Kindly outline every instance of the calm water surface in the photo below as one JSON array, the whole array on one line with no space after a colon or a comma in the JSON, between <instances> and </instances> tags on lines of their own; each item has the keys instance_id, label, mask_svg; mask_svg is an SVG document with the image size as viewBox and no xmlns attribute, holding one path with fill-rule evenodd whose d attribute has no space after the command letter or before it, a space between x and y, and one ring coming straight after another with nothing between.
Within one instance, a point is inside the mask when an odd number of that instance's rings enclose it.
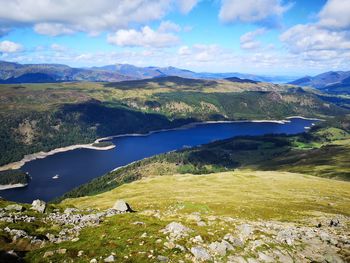
<instances>
[{"instance_id":1,"label":"calm water surface","mask_svg":"<svg viewBox=\"0 0 350 263\"><path fill-rule=\"evenodd\" d=\"M73 188L89 181L94 178L102 175L113 169L150 156L186 147L199 145L222 139L243 135L260 135L273 133L276 134L296 134L304 131L306 127L311 126L314 121L295 118L290 123L282 124L265 122L261 123L246 122L226 123L202 124L185 129L159 132L144 136L128 136L116 138L111 141L117 146L113 150L102 151L87 149L79 149L66 152L60 153L26 163L21 169L29 173L32 179L27 187L0 191L0 195L9 200L24 202L31 202L35 199L40 199L48 201L65 193ZM51 178L58 174L58 179Z\"/></svg>"}]
</instances>

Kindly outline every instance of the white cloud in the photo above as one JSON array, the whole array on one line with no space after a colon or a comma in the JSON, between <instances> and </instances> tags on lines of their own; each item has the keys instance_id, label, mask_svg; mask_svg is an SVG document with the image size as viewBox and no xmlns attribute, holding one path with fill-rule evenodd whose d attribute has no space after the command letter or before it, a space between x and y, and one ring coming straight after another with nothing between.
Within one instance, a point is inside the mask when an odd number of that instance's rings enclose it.
<instances>
[{"instance_id":1,"label":"white cloud","mask_svg":"<svg viewBox=\"0 0 350 263\"><path fill-rule=\"evenodd\" d=\"M280 36L280 40L285 43L291 52L298 53L307 51L338 50L350 50L350 37L349 32L341 31L330 31L328 30L313 24L299 24L289 29Z\"/></svg>"},{"instance_id":2,"label":"white cloud","mask_svg":"<svg viewBox=\"0 0 350 263\"><path fill-rule=\"evenodd\" d=\"M348 0L328 0L328 1L319 14L320 21L319 23L320 25L331 29L344 30L350 30L350 1Z\"/></svg>"},{"instance_id":3,"label":"white cloud","mask_svg":"<svg viewBox=\"0 0 350 263\"><path fill-rule=\"evenodd\" d=\"M37 33L54 36L60 34L69 34L76 31L87 32L94 35L102 31L114 31L120 29L126 28L131 24L143 25L148 22L162 19L165 15L173 10L179 10L184 13L187 13L199 2L195 0L105 0L77 0L71 1L63 0L59 1L45 0L26 0L16 1L0 0L0 17L1 25L7 27L30 26L34 26Z\"/></svg>"},{"instance_id":4,"label":"white cloud","mask_svg":"<svg viewBox=\"0 0 350 263\"><path fill-rule=\"evenodd\" d=\"M262 28L257 29L257 30L249 32L245 34L240 37L240 47L243 49L251 50L260 48L261 46L261 45L260 41L256 40L256 37L259 36L263 35L266 31L266 29Z\"/></svg>"},{"instance_id":5,"label":"white cloud","mask_svg":"<svg viewBox=\"0 0 350 263\"><path fill-rule=\"evenodd\" d=\"M162 21L158 29L159 32L168 32L170 31L177 32L181 31L181 27L177 24L170 21Z\"/></svg>"},{"instance_id":6,"label":"white cloud","mask_svg":"<svg viewBox=\"0 0 350 263\"><path fill-rule=\"evenodd\" d=\"M5 41L0 42L0 52L7 53L13 53L18 52L23 50L23 49L22 45L17 43L5 40Z\"/></svg>"},{"instance_id":7,"label":"white cloud","mask_svg":"<svg viewBox=\"0 0 350 263\"><path fill-rule=\"evenodd\" d=\"M71 28L66 27L64 24L54 23L39 23L34 26L34 30L39 34L45 35L54 36L65 34L72 34L76 31Z\"/></svg>"},{"instance_id":8,"label":"white cloud","mask_svg":"<svg viewBox=\"0 0 350 263\"><path fill-rule=\"evenodd\" d=\"M178 54L181 56L186 56L191 54L191 49L187 46L181 46L178 50Z\"/></svg>"},{"instance_id":9,"label":"white cloud","mask_svg":"<svg viewBox=\"0 0 350 263\"><path fill-rule=\"evenodd\" d=\"M110 34L107 39L108 43L120 46L139 47L139 46L146 47L153 47L157 48L173 46L179 42L179 40L177 36L171 33L160 31L159 29L156 31L147 26L145 26L139 31L133 29L127 30L122 29L117 31L115 34Z\"/></svg>"},{"instance_id":10,"label":"white cloud","mask_svg":"<svg viewBox=\"0 0 350 263\"><path fill-rule=\"evenodd\" d=\"M178 0L178 5L181 12L185 14L189 13L198 3L200 1L196 0Z\"/></svg>"},{"instance_id":11,"label":"white cloud","mask_svg":"<svg viewBox=\"0 0 350 263\"><path fill-rule=\"evenodd\" d=\"M221 7L219 17L222 22L234 22L238 21L242 22L247 23L268 22L269 24L274 23L267 20L276 20L276 18L280 18L286 10L287 11L292 5L282 5L282 0L230 0L221 0Z\"/></svg>"}]
</instances>

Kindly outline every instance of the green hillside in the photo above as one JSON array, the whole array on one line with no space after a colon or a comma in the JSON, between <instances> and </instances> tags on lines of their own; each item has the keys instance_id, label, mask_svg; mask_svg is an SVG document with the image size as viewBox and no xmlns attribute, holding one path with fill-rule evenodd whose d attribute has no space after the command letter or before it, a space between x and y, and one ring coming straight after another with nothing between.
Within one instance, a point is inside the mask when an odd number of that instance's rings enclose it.
<instances>
[{"instance_id":1,"label":"green hillside","mask_svg":"<svg viewBox=\"0 0 350 263\"><path fill-rule=\"evenodd\" d=\"M0 128L0 146L2 150L0 165L19 160L26 154L47 150L79 143L89 143L100 137L126 133L143 133L153 130L177 127L190 122L213 120L270 119L281 119L293 115L300 115L308 117L324 117L345 114L347 110L329 102L324 101L314 94L286 85L279 85L267 83L237 83L226 80L207 81L172 77L138 81L130 81L118 83L62 83L7 85L0 85L0 120L2 124Z\"/></svg>"}]
</instances>

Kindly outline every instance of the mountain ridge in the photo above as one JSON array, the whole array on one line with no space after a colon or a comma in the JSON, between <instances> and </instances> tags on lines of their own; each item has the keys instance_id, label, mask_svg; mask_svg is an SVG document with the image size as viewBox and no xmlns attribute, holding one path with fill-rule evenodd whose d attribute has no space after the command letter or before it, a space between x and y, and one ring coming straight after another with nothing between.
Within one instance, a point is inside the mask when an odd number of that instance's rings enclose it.
<instances>
[{"instance_id":1,"label":"mountain ridge","mask_svg":"<svg viewBox=\"0 0 350 263\"><path fill-rule=\"evenodd\" d=\"M63 82L78 81L107 82L115 82L127 80L134 80L155 78L159 77L174 76L185 78L200 79L218 79L235 78L248 79L254 81L283 83L290 81L292 77L280 76L267 76L250 74L235 72L220 73L200 72L195 72L190 70L178 68L172 66L166 67L154 67L156 66L140 67L129 64L115 64L98 67L80 68L76 68L60 64L22 64L14 62L0 61L0 84L27 83ZM25 75L27 74L45 74L43 75Z\"/></svg>"}]
</instances>

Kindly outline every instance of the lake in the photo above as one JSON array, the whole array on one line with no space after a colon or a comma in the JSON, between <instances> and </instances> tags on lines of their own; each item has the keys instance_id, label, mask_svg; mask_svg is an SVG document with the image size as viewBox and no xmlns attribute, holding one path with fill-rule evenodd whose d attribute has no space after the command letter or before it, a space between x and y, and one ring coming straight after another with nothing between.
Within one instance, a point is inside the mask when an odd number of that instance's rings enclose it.
<instances>
[{"instance_id":1,"label":"lake","mask_svg":"<svg viewBox=\"0 0 350 263\"><path fill-rule=\"evenodd\" d=\"M39 159L26 163L22 168L22 170L29 173L32 179L27 187L11 189L0 191L0 196L10 200L28 203L35 199L40 199L49 201L80 185L85 183L96 177L100 176L118 167L126 165L134 161L158 154L186 147L190 147L208 143L213 141L243 135L284 134L295 134L305 131L305 127L310 127L314 121L297 118L293 118L286 124L267 122L243 122L199 124L195 126L182 129L156 132L149 135L115 137L112 141L117 147L113 149L104 151L87 149L80 149L54 154L43 159ZM59 175L59 179L53 179L54 175Z\"/></svg>"}]
</instances>

